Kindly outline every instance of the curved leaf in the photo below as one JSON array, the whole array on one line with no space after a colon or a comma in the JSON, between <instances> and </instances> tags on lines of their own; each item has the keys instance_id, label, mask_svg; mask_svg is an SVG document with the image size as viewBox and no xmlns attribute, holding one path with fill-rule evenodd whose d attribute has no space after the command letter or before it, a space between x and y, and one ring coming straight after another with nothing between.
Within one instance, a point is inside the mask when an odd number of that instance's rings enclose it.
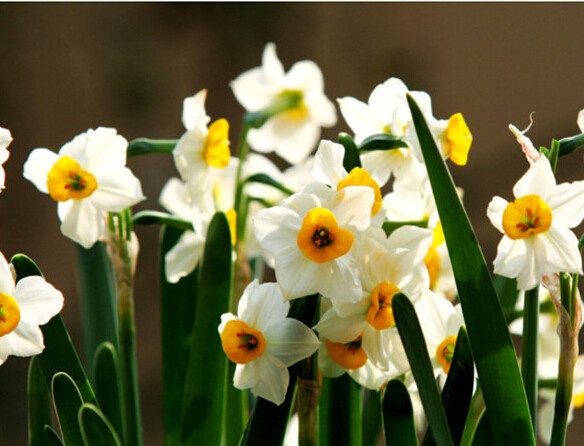
<instances>
[{"instance_id":1,"label":"curved leaf","mask_svg":"<svg viewBox=\"0 0 584 446\"><path fill-rule=\"evenodd\" d=\"M179 140L174 139L164 140L160 140L145 138L138 138L129 142L127 148L127 156L135 156L156 153L171 153Z\"/></svg>"},{"instance_id":2,"label":"curved leaf","mask_svg":"<svg viewBox=\"0 0 584 446\"><path fill-rule=\"evenodd\" d=\"M83 444L83 441L77 416L80 409L83 403L79 390L70 376L63 372L59 372L52 378L52 391L53 399L58 419L64 442L66 446L75 446Z\"/></svg>"},{"instance_id":3,"label":"curved leaf","mask_svg":"<svg viewBox=\"0 0 584 446\"><path fill-rule=\"evenodd\" d=\"M27 391L28 399L28 430L29 446L43 446L45 444L45 425L52 425L51 404L50 392L44 376L37 359L33 356L30 360L28 374L28 387Z\"/></svg>"},{"instance_id":4,"label":"curved leaf","mask_svg":"<svg viewBox=\"0 0 584 446\"><path fill-rule=\"evenodd\" d=\"M57 372L65 372L73 379L83 398L84 402L88 402L97 404L93 390L81 364L68 332L59 314L41 327L44 339L45 347L44 351L37 358L49 387L50 387L52 378ZM12 257L11 262L14 268L18 280L31 275L42 275L35 263L29 258L21 253Z\"/></svg>"},{"instance_id":5,"label":"curved leaf","mask_svg":"<svg viewBox=\"0 0 584 446\"><path fill-rule=\"evenodd\" d=\"M492 427L496 441L500 443L530 445L535 442L529 411L515 352L503 313L481 250L469 220L459 198L449 172L421 111L411 96L407 95L407 99L412 115L433 191L452 264L464 316Z\"/></svg>"},{"instance_id":6,"label":"curved leaf","mask_svg":"<svg viewBox=\"0 0 584 446\"><path fill-rule=\"evenodd\" d=\"M147 225L156 224L165 225L182 230L193 230L192 222L182 219L170 214L163 212L147 210L148 211L141 211L135 214L132 218L132 223L135 225Z\"/></svg>"},{"instance_id":7,"label":"curved leaf","mask_svg":"<svg viewBox=\"0 0 584 446\"><path fill-rule=\"evenodd\" d=\"M358 148L359 152L365 152L379 150L383 151L388 150L403 148L407 148L408 146L405 142L398 138L392 135L383 133L379 134L372 135L368 137L362 141Z\"/></svg>"},{"instance_id":8,"label":"curved leaf","mask_svg":"<svg viewBox=\"0 0 584 446\"><path fill-rule=\"evenodd\" d=\"M398 379L392 379L387 385L383 397L383 420L385 443L386 446L418 446L417 434L415 426L413 409L409 393L404 383Z\"/></svg>"},{"instance_id":9,"label":"curved leaf","mask_svg":"<svg viewBox=\"0 0 584 446\"><path fill-rule=\"evenodd\" d=\"M85 404L80 408L78 416L83 440L85 446L121 446L121 442L112 425L103 414L96 406L89 404Z\"/></svg>"},{"instance_id":10,"label":"curved leaf","mask_svg":"<svg viewBox=\"0 0 584 446\"><path fill-rule=\"evenodd\" d=\"M97 350L94 359L94 384L96 395L100 405L100 408L104 415L111 423L118 435L122 435L123 429L122 409L121 402L119 384L119 366L117 354L114 346L110 343L102 343Z\"/></svg>"},{"instance_id":11,"label":"curved leaf","mask_svg":"<svg viewBox=\"0 0 584 446\"><path fill-rule=\"evenodd\" d=\"M406 295L399 293L392 298L392 304L396 325L416 382L427 419L435 441L439 445L452 445L453 443L437 384L420 324L413 305Z\"/></svg>"},{"instance_id":12,"label":"curved leaf","mask_svg":"<svg viewBox=\"0 0 584 446\"><path fill-rule=\"evenodd\" d=\"M338 136L338 140L340 144L342 144L345 150L343 161L343 165L345 169L349 172L356 167L361 167L361 164L358 150L356 145L352 137L345 133L340 133Z\"/></svg>"},{"instance_id":13,"label":"curved leaf","mask_svg":"<svg viewBox=\"0 0 584 446\"><path fill-rule=\"evenodd\" d=\"M181 423L181 441L187 444L220 444L224 427L225 401L225 387L227 383L227 360L222 348L217 329L222 314L230 311L231 286L232 282L232 255L231 236L228 222L224 213L217 212L209 225L198 285L196 309L184 390Z\"/></svg>"}]
</instances>

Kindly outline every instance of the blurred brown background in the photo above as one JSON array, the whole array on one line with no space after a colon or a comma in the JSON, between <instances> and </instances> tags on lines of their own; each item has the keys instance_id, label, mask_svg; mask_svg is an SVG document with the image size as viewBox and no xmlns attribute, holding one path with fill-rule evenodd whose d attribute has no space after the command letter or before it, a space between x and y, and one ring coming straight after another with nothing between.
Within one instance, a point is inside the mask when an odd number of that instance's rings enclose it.
<instances>
[{"instance_id":1,"label":"blurred brown background","mask_svg":"<svg viewBox=\"0 0 584 446\"><path fill-rule=\"evenodd\" d=\"M207 110L212 118L227 117L232 124L232 141L237 138L242 111L230 92L228 82L246 69L259 65L264 43L274 41L286 69L301 58L317 61L324 73L328 98L352 96L365 101L374 86L392 76L398 76L412 89L430 92L436 117L445 118L458 111L463 112L475 138L468 166L452 168L454 178L465 191L465 200L488 262L492 261L500 235L486 221L485 208L493 195L511 197L511 187L528 166L507 127L510 122L523 129L529 122L529 113L535 111L535 123L529 134L535 144L549 146L550 140L578 133L575 117L584 104L584 5L572 3L463 3L309 3L249 4L205 3L47 4L0 3L0 125L12 131L11 159L6 163L7 189L0 195L0 250L8 257L23 251L37 262L50 282L62 290L67 298L63 316L76 342L80 346L80 309L76 298L75 251L72 243L61 236L54 203L21 177L22 165L32 148L46 147L56 151L76 134L101 125L114 127L129 140L136 137L177 138L184 131L180 120L183 98L207 87ZM137 327L145 445L163 445L162 431L157 287L155 266L158 227L141 227L137 229L141 244L136 297ZM26 445L26 359L11 358L0 369L0 445ZM148 200L136 209L159 209L157 198L163 183L176 172L169 156L155 155L129 161L129 165L142 182ZM570 181L584 177L581 153L559 165L559 178ZM341 118L337 126L324 132L323 137L332 139L347 128ZM578 426L583 418L580 413L571 429L569 444L579 444Z\"/></svg>"}]
</instances>

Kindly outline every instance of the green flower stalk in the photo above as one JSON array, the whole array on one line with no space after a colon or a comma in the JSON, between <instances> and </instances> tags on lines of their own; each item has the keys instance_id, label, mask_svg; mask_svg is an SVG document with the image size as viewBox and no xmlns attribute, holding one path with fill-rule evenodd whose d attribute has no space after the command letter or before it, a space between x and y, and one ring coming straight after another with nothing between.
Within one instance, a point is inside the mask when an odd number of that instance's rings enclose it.
<instances>
[{"instance_id":1,"label":"green flower stalk","mask_svg":"<svg viewBox=\"0 0 584 446\"><path fill-rule=\"evenodd\" d=\"M128 208L120 214L109 213L109 230L107 242L108 252L113 268L116 287L118 315L119 350L121 378L123 418L124 430L123 436L125 444L138 446L142 444L142 431L139 398L134 313L133 285L137 254L137 245L132 245L132 236L131 215Z\"/></svg>"}]
</instances>

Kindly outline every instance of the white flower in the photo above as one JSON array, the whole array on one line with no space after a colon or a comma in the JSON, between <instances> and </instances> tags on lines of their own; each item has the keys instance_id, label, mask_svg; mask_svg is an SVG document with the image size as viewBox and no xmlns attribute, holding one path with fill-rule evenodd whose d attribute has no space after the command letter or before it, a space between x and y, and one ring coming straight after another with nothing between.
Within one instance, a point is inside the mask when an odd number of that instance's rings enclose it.
<instances>
[{"instance_id":1,"label":"white flower","mask_svg":"<svg viewBox=\"0 0 584 446\"><path fill-rule=\"evenodd\" d=\"M262 248L272 255L275 260L275 274L286 299L292 299L320 292L328 297L342 301L354 301L360 298L361 288L350 252L357 232L366 230L369 225L373 195L371 188L362 186L349 186L337 192L319 183L312 183L303 190L284 200L280 205L261 210L254 219L254 226L256 238Z\"/></svg>"},{"instance_id":2,"label":"white flower","mask_svg":"<svg viewBox=\"0 0 584 446\"><path fill-rule=\"evenodd\" d=\"M494 261L494 272L503 276L517 279L519 289L527 290L539 285L542 276L559 272L582 273L581 258L578 248L578 240L570 229L580 224L584 216L584 181L556 185L556 181L547 157L540 157L514 186L513 191L516 200L510 203L500 197L494 197L488 206L487 214L493 225L504 235L498 246L497 255Z\"/></svg>"},{"instance_id":3,"label":"white flower","mask_svg":"<svg viewBox=\"0 0 584 446\"><path fill-rule=\"evenodd\" d=\"M373 239L369 238L362 240L358 249L356 266L362 286L361 298L357 302L351 303L332 301L333 308L327 311L320 320L315 328L321 335L330 341L344 345L358 343L374 366L386 372L393 377L400 375L409 367L395 324L392 303L393 296L397 293L403 293L415 302L428 286L428 276L422 259L429 246L431 238L429 231L411 226L404 226L393 232L383 246Z\"/></svg>"},{"instance_id":4,"label":"white flower","mask_svg":"<svg viewBox=\"0 0 584 446\"><path fill-rule=\"evenodd\" d=\"M208 188L218 171L228 166L231 157L228 138L229 124L226 119L219 119L208 125L210 118L206 113L205 106L206 90L202 90L193 96L184 99L182 121L187 131L179 139L173 151L175 164L183 180L203 188Z\"/></svg>"},{"instance_id":5,"label":"white flower","mask_svg":"<svg viewBox=\"0 0 584 446\"><path fill-rule=\"evenodd\" d=\"M33 183L41 192L49 194L58 204L57 212L61 221L61 231L65 235L86 248L90 248L105 232L105 212L120 212L144 199L139 181L126 166L127 141L112 128L95 128L77 136L61 148L58 154L43 148L33 150L24 165L24 177Z\"/></svg>"},{"instance_id":6,"label":"white flower","mask_svg":"<svg viewBox=\"0 0 584 446\"><path fill-rule=\"evenodd\" d=\"M346 97L338 99L341 112L345 120L354 133L356 143L361 144L367 137L377 134L389 134L399 139L403 139L406 135L406 128L412 125L411 116L406 97L408 90L406 86L400 79L391 78L374 88L366 104L352 97ZM393 172L396 176L400 176L406 172L415 158L409 147L382 151L372 151L361 156L362 166L378 177L380 184L385 184ZM426 92L410 91L419 106L425 110L431 110L431 101L429 96Z\"/></svg>"},{"instance_id":7,"label":"white flower","mask_svg":"<svg viewBox=\"0 0 584 446\"><path fill-rule=\"evenodd\" d=\"M0 127L0 191L5 188L5 172L2 166L7 160L11 154L7 149L13 139L10 130Z\"/></svg>"},{"instance_id":8,"label":"white flower","mask_svg":"<svg viewBox=\"0 0 584 446\"><path fill-rule=\"evenodd\" d=\"M264 49L261 66L248 70L237 77L231 84L235 97L248 112L258 112L283 101L291 100L295 107L271 116L261 128L249 130L248 143L257 151L266 153L273 151L291 164L296 164L305 159L314 148L320 135L320 127L330 127L336 123L336 113L333 103L324 95L324 80L319 67L312 61L300 61L293 65L289 72L285 73L283 66L277 56L275 44L269 42Z\"/></svg>"},{"instance_id":9,"label":"white flower","mask_svg":"<svg viewBox=\"0 0 584 446\"><path fill-rule=\"evenodd\" d=\"M9 265L4 257L0 252L0 364L4 363L10 355L27 357L39 354L44 350L43 336L39 326L44 324L61 311L64 299L62 294L40 276L32 276L23 278L16 283L13 277Z\"/></svg>"},{"instance_id":10,"label":"white flower","mask_svg":"<svg viewBox=\"0 0 584 446\"><path fill-rule=\"evenodd\" d=\"M289 379L288 367L309 356L317 350L320 344L314 332L300 321L287 317L289 302L285 301L277 284L273 283L260 284L255 279L245 290L239 302L237 316L230 313L223 314L218 328L224 350L229 359L237 364L234 376L234 386L239 389L250 388L253 393L278 405L284 401Z\"/></svg>"}]
</instances>

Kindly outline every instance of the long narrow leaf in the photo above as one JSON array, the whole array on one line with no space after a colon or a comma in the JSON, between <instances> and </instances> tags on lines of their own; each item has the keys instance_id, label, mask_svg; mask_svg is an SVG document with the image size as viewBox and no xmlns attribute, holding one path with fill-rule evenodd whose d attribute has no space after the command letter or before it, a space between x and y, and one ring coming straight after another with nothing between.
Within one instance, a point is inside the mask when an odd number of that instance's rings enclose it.
<instances>
[{"instance_id":1,"label":"long narrow leaf","mask_svg":"<svg viewBox=\"0 0 584 446\"><path fill-rule=\"evenodd\" d=\"M59 314L47 323L41 327L44 339L45 347L44 351L37 358L49 386L54 375L59 372L65 372L73 379L79 390L85 402L97 404L94 392L79 359L68 332ZM17 280L33 275L42 275L35 263L25 255L19 254L12 257L11 262L16 272Z\"/></svg>"},{"instance_id":2,"label":"long narrow leaf","mask_svg":"<svg viewBox=\"0 0 584 446\"><path fill-rule=\"evenodd\" d=\"M320 444L327 445L344 445L357 446L362 444L361 406L361 387L346 373L336 378L323 378L321 396L319 406L319 436Z\"/></svg>"},{"instance_id":3,"label":"long narrow leaf","mask_svg":"<svg viewBox=\"0 0 584 446\"><path fill-rule=\"evenodd\" d=\"M44 429L44 434L45 434L43 446L63 446L63 443L61 439L57 433L51 426L47 425L46 425Z\"/></svg>"},{"instance_id":4,"label":"long narrow leaf","mask_svg":"<svg viewBox=\"0 0 584 446\"><path fill-rule=\"evenodd\" d=\"M27 391L28 399L28 430L29 446L43 446L45 443L45 435L44 430L46 425L52 425L50 391L36 357L32 357L30 361L28 373L28 387Z\"/></svg>"},{"instance_id":5,"label":"long narrow leaf","mask_svg":"<svg viewBox=\"0 0 584 446\"><path fill-rule=\"evenodd\" d=\"M83 440L85 446L121 446L121 442L112 425L103 414L96 406L89 404L85 404L80 408L78 416Z\"/></svg>"},{"instance_id":6,"label":"long narrow leaf","mask_svg":"<svg viewBox=\"0 0 584 446\"><path fill-rule=\"evenodd\" d=\"M468 333L489 414L492 430L498 443L530 445L535 442L529 411L513 345L485 260L469 220L455 189L454 185L441 154L419 108L413 99L408 95L409 104L431 183L451 260Z\"/></svg>"},{"instance_id":7,"label":"long narrow leaf","mask_svg":"<svg viewBox=\"0 0 584 446\"><path fill-rule=\"evenodd\" d=\"M227 373L227 360L222 348L217 328L222 314L229 311L230 304L232 268L231 261L232 253L230 229L225 214L217 212L209 225L197 293L197 300L194 325L185 384L181 423L181 441L187 445L220 444L224 427L225 401L225 392Z\"/></svg>"},{"instance_id":8,"label":"long narrow leaf","mask_svg":"<svg viewBox=\"0 0 584 446\"><path fill-rule=\"evenodd\" d=\"M79 390L72 379L66 373L60 372L53 377L52 384L52 394L56 412L65 445L68 446L75 446L83 444L83 440L78 422L78 413L83 403Z\"/></svg>"},{"instance_id":9,"label":"long narrow leaf","mask_svg":"<svg viewBox=\"0 0 584 446\"><path fill-rule=\"evenodd\" d=\"M77 244L77 260L79 271L81 308L82 306L84 337L84 349L87 360L86 369L90 374L91 369L89 363L92 359L98 346L103 342L109 342L117 346L117 324L115 287L110 263L104 243L96 243L91 249L85 249Z\"/></svg>"},{"instance_id":10,"label":"long narrow leaf","mask_svg":"<svg viewBox=\"0 0 584 446\"><path fill-rule=\"evenodd\" d=\"M416 382L433 437L437 445L452 445L453 443L437 384L420 324L413 305L406 295L399 293L393 297L392 302L396 325Z\"/></svg>"},{"instance_id":11,"label":"long narrow leaf","mask_svg":"<svg viewBox=\"0 0 584 446\"><path fill-rule=\"evenodd\" d=\"M383 397L383 402L382 406L383 412L383 420L385 443L386 446L418 446L417 434L415 426L413 408L409 393L404 383L398 379L393 379L387 385Z\"/></svg>"},{"instance_id":12,"label":"long narrow leaf","mask_svg":"<svg viewBox=\"0 0 584 446\"><path fill-rule=\"evenodd\" d=\"M179 444L181 415L186 371L195 315L195 306L197 298L197 288L196 271L187 276L182 278L176 283L171 283L166 280L165 261L165 255L176 243L184 231L172 226L162 226L160 234L160 254L159 258L162 356L163 398L163 407L166 445L171 446Z\"/></svg>"},{"instance_id":13,"label":"long narrow leaf","mask_svg":"<svg viewBox=\"0 0 584 446\"><path fill-rule=\"evenodd\" d=\"M106 342L99 346L96 352L94 360L94 383L96 395L100 405L100 409L111 424L120 437L123 433L123 427L122 410L119 383L119 366L117 354L113 345Z\"/></svg>"}]
</instances>

